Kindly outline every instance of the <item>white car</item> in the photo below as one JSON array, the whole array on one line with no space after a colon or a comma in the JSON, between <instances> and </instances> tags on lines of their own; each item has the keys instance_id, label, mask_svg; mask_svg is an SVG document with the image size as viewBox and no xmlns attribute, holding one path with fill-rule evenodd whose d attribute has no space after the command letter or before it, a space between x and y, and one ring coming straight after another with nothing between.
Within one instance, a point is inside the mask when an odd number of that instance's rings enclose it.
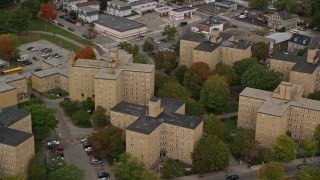
<instances>
[{"instance_id":1,"label":"white car","mask_svg":"<svg viewBox=\"0 0 320 180\"><path fill-rule=\"evenodd\" d=\"M86 153L87 152L92 151L92 148L90 147L86 147L88 148L85 148Z\"/></svg>"},{"instance_id":2,"label":"white car","mask_svg":"<svg viewBox=\"0 0 320 180\"><path fill-rule=\"evenodd\" d=\"M55 22L53 23L58 24L57 20L53 20L52 22Z\"/></svg>"},{"instance_id":3,"label":"white car","mask_svg":"<svg viewBox=\"0 0 320 180\"><path fill-rule=\"evenodd\" d=\"M41 57L46 57L50 55L49 53L45 53L41 54Z\"/></svg>"},{"instance_id":4,"label":"white car","mask_svg":"<svg viewBox=\"0 0 320 180\"><path fill-rule=\"evenodd\" d=\"M87 142L87 138L82 138L81 141L82 143Z\"/></svg>"},{"instance_id":5,"label":"white car","mask_svg":"<svg viewBox=\"0 0 320 180\"><path fill-rule=\"evenodd\" d=\"M17 59L18 63L19 62L27 61L29 59L25 59L23 58L21 59Z\"/></svg>"},{"instance_id":6,"label":"white car","mask_svg":"<svg viewBox=\"0 0 320 180\"><path fill-rule=\"evenodd\" d=\"M39 49L35 47L30 50L32 51L38 51Z\"/></svg>"},{"instance_id":7,"label":"white car","mask_svg":"<svg viewBox=\"0 0 320 180\"><path fill-rule=\"evenodd\" d=\"M154 42L157 44L160 44L160 41L158 40Z\"/></svg>"}]
</instances>

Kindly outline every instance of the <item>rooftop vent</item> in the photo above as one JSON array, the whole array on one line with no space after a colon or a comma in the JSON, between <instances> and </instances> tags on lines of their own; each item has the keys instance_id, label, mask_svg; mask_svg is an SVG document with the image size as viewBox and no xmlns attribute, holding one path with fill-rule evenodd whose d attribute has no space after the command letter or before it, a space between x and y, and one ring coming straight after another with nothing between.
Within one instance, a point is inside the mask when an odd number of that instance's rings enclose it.
<instances>
[{"instance_id":1,"label":"rooftop vent","mask_svg":"<svg viewBox=\"0 0 320 180\"><path fill-rule=\"evenodd\" d=\"M298 38L297 37L293 40L296 42L297 42Z\"/></svg>"}]
</instances>

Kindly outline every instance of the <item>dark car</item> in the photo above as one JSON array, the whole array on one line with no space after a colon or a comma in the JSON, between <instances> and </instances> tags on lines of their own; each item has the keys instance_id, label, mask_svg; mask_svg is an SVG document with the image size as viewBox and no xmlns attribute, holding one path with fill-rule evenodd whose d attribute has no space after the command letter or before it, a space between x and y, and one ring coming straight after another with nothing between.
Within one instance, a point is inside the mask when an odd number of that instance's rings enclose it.
<instances>
[{"instance_id":1,"label":"dark car","mask_svg":"<svg viewBox=\"0 0 320 180\"><path fill-rule=\"evenodd\" d=\"M227 176L227 180L235 180L239 179L239 176L237 175L229 175L231 176Z\"/></svg>"},{"instance_id":2,"label":"dark car","mask_svg":"<svg viewBox=\"0 0 320 180\"><path fill-rule=\"evenodd\" d=\"M168 2L167 4L168 6L172 6L172 4Z\"/></svg>"},{"instance_id":3,"label":"dark car","mask_svg":"<svg viewBox=\"0 0 320 180\"><path fill-rule=\"evenodd\" d=\"M53 153L57 153L56 152L58 153L63 151L65 149L61 146L56 146L55 148L51 149L52 154Z\"/></svg>"},{"instance_id":4,"label":"dark car","mask_svg":"<svg viewBox=\"0 0 320 180\"><path fill-rule=\"evenodd\" d=\"M71 27L69 27L68 30L73 31L75 30Z\"/></svg>"},{"instance_id":5,"label":"dark car","mask_svg":"<svg viewBox=\"0 0 320 180\"><path fill-rule=\"evenodd\" d=\"M24 65L28 65L32 64L32 62L28 60L24 61L22 61L21 64Z\"/></svg>"},{"instance_id":6,"label":"dark car","mask_svg":"<svg viewBox=\"0 0 320 180\"><path fill-rule=\"evenodd\" d=\"M301 164L299 164L297 168L300 169L304 167L309 166L309 164L305 163Z\"/></svg>"},{"instance_id":7,"label":"dark car","mask_svg":"<svg viewBox=\"0 0 320 180\"><path fill-rule=\"evenodd\" d=\"M102 172L98 174L98 178L109 178L110 176L110 174L106 172Z\"/></svg>"},{"instance_id":8,"label":"dark car","mask_svg":"<svg viewBox=\"0 0 320 180\"><path fill-rule=\"evenodd\" d=\"M60 23L58 23L59 26L64 27L64 25Z\"/></svg>"},{"instance_id":9,"label":"dark car","mask_svg":"<svg viewBox=\"0 0 320 180\"><path fill-rule=\"evenodd\" d=\"M31 58L36 61L38 61L40 60L36 57Z\"/></svg>"},{"instance_id":10,"label":"dark car","mask_svg":"<svg viewBox=\"0 0 320 180\"><path fill-rule=\"evenodd\" d=\"M165 38L161 39L160 40L160 41L165 42L167 42L167 39Z\"/></svg>"},{"instance_id":11,"label":"dark car","mask_svg":"<svg viewBox=\"0 0 320 180\"><path fill-rule=\"evenodd\" d=\"M46 53L49 53L53 51L51 50L53 49L47 48L42 52Z\"/></svg>"},{"instance_id":12,"label":"dark car","mask_svg":"<svg viewBox=\"0 0 320 180\"><path fill-rule=\"evenodd\" d=\"M27 50L31 50L35 47L28 47Z\"/></svg>"},{"instance_id":13,"label":"dark car","mask_svg":"<svg viewBox=\"0 0 320 180\"><path fill-rule=\"evenodd\" d=\"M39 51L43 52L46 51L48 48L44 48Z\"/></svg>"},{"instance_id":14,"label":"dark car","mask_svg":"<svg viewBox=\"0 0 320 180\"><path fill-rule=\"evenodd\" d=\"M64 15L60 15L59 18L64 19L65 19L65 16Z\"/></svg>"},{"instance_id":15,"label":"dark car","mask_svg":"<svg viewBox=\"0 0 320 180\"><path fill-rule=\"evenodd\" d=\"M238 26L234 25L231 26L234 28L238 28Z\"/></svg>"},{"instance_id":16,"label":"dark car","mask_svg":"<svg viewBox=\"0 0 320 180\"><path fill-rule=\"evenodd\" d=\"M54 57L60 54L56 53L51 56Z\"/></svg>"},{"instance_id":17,"label":"dark car","mask_svg":"<svg viewBox=\"0 0 320 180\"><path fill-rule=\"evenodd\" d=\"M35 72L43 70L41 68L37 68L36 70L35 68Z\"/></svg>"},{"instance_id":18,"label":"dark car","mask_svg":"<svg viewBox=\"0 0 320 180\"><path fill-rule=\"evenodd\" d=\"M184 26L185 26L189 23L186 21L182 22L180 22L179 26L181 27Z\"/></svg>"}]
</instances>

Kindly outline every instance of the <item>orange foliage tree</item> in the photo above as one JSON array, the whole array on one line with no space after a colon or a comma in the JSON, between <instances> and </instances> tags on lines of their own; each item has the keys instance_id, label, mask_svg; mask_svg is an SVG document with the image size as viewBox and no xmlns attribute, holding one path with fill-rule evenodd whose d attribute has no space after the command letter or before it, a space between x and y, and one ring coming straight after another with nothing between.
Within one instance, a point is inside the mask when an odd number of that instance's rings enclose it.
<instances>
[{"instance_id":1,"label":"orange foliage tree","mask_svg":"<svg viewBox=\"0 0 320 180\"><path fill-rule=\"evenodd\" d=\"M75 60L80 59L78 58L83 59L96 59L96 55L92 48L88 46L84 46L84 47L77 51L75 56Z\"/></svg>"},{"instance_id":2,"label":"orange foliage tree","mask_svg":"<svg viewBox=\"0 0 320 180\"><path fill-rule=\"evenodd\" d=\"M18 52L17 50L18 44L17 37L15 35L11 34L3 34L1 35L0 36L0 57L4 59L11 59L15 53L16 54Z\"/></svg>"},{"instance_id":3,"label":"orange foliage tree","mask_svg":"<svg viewBox=\"0 0 320 180\"><path fill-rule=\"evenodd\" d=\"M41 6L38 14L39 18L47 20L55 20L57 17L57 13L55 12L50 4L42 4Z\"/></svg>"},{"instance_id":4,"label":"orange foliage tree","mask_svg":"<svg viewBox=\"0 0 320 180\"><path fill-rule=\"evenodd\" d=\"M196 62L192 64L190 68L190 70L191 70L198 74L202 81L204 82L206 80L210 73L210 69L209 65L203 62Z\"/></svg>"}]
</instances>

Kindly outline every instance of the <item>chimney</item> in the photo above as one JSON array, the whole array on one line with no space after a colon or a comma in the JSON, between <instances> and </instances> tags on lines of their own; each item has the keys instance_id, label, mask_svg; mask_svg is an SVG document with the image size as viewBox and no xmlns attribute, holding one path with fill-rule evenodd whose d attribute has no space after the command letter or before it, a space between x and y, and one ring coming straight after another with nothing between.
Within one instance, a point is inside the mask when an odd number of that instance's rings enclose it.
<instances>
[{"instance_id":1,"label":"chimney","mask_svg":"<svg viewBox=\"0 0 320 180\"><path fill-rule=\"evenodd\" d=\"M109 58L110 62L109 60L109 66L110 64L112 68L116 67L118 63L118 49L116 48L112 48L114 49L110 49L109 52Z\"/></svg>"},{"instance_id":2,"label":"chimney","mask_svg":"<svg viewBox=\"0 0 320 180\"><path fill-rule=\"evenodd\" d=\"M293 95L292 92L292 83L288 82L281 82L280 84L273 93L273 98L276 98L286 100L291 100Z\"/></svg>"},{"instance_id":3,"label":"chimney","mask_svg":"<svg viewBox=\"0 0 320 180\"><path fill-rule=\"evenodd\" d=\"M308 49L307 54L307 62L310 63L315 63L317 51L316 49Z\"/></svg>"},{"instance_id":4,"label":"chimney","mask_svg":"<svg viewBox=\"0 0 320 180\"><path fill-rule=\"evenodd\" d=\"M211 32L210 38L210 42L214 43L218 43L222 41L222 38L220 37L220 33L219 29L214 28Z\"/></svg>"},{"instance_id":5,"label":"chimney","mask_svg":"<svg viewBox=\"0 0 320 180\"><path fill-rule=\"evenodd\" d=\"M74 65L75 61L75 53L71 51L69 51L68 54L68 63L69 67L72 67Z\"/></svg>"},{"instance_id":6,"label":"chimney","mask_svg":"<svg viewBox=\"0 0 320 180\"><path fill-rule=\"evenodd\" d=\"M156 97L154 97L149 100L148 108L149 116L152 117L156 117L161 113L163 112L163 108L161 106L161 99Z\"/></svg>"}]
</instances>

